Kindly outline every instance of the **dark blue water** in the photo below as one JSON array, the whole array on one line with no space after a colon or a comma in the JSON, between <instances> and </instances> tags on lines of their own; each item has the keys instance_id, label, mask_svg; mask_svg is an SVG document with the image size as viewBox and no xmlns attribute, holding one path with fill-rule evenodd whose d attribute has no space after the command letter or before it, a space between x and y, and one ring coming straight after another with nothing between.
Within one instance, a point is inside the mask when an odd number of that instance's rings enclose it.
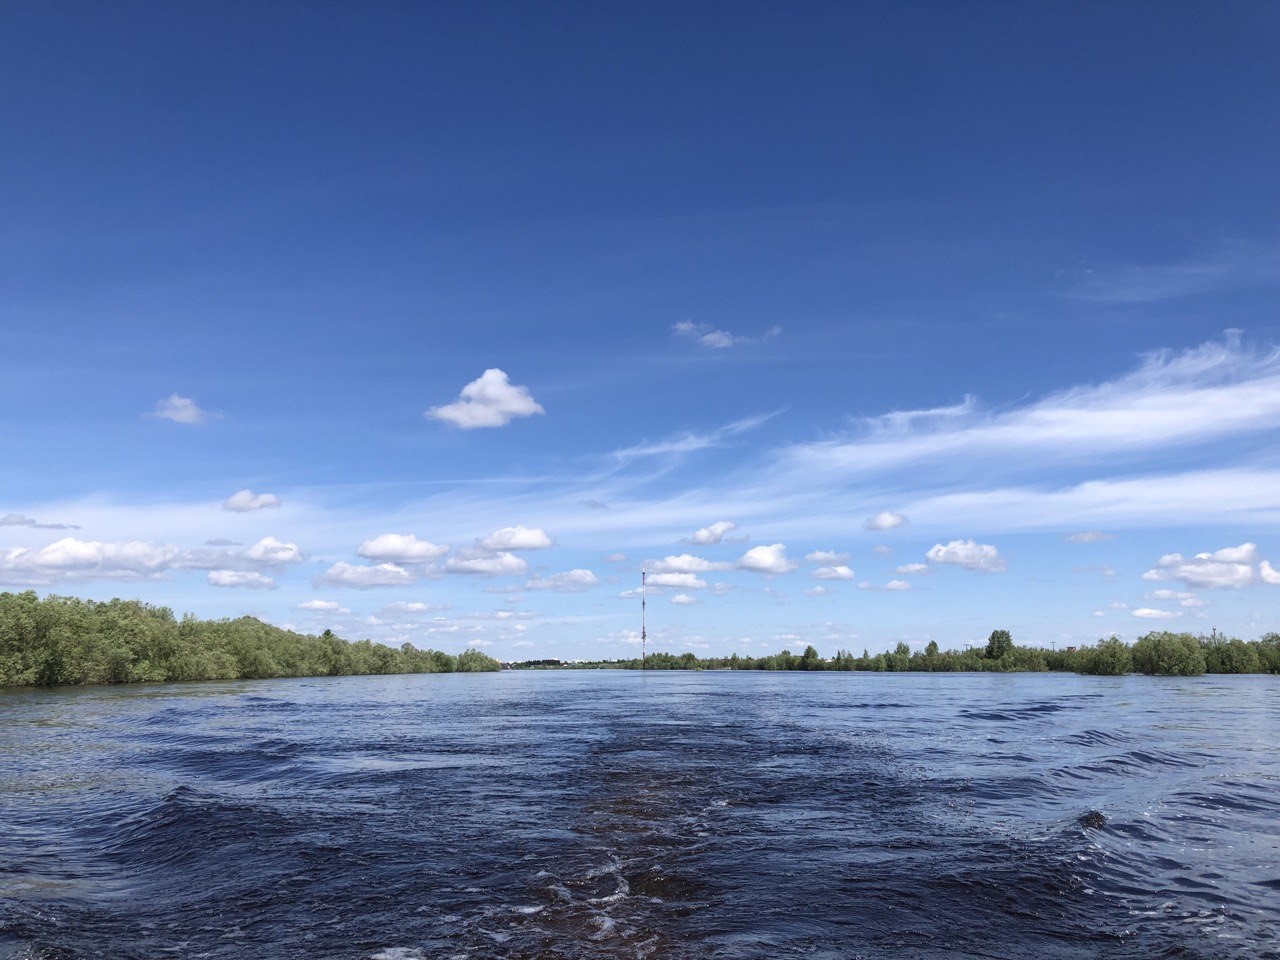
<instances>
[{"instance_id":1,"label":"dark blue water","mask_svg":"<svg viewBox=\"0 0 1280 960\"><path fill-rule=\"evenodd\" d=\"M1051 676L564 672L304 680L0 693L0 957L7 958L667 958L1280 958L1280 683L1274 678L1116 679Z\"/></svg>"}]
</instances>

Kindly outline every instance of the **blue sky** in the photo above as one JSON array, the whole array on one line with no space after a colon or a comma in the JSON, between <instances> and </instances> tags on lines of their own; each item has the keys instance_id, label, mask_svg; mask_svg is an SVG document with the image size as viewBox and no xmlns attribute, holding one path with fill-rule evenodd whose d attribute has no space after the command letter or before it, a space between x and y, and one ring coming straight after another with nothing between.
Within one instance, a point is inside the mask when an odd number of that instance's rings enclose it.
<instances>
[{"instance_id":1,"label":"blue sky","mask_svg":"<svg viewBox=\"0 0 1280 960\"><path fill-rule=\"evenodd\" d=\"M1020 643L1076 644L1163 628L1254 636L1280 628L1280 176L1280 10L1273 4L946 4L3 4L0 18L0 587L94 597L133 596L206 617L253 615L301 630L453 650L474 644L501 658L630 656L637 649L639 570L651 571L651 647L705 653L885 649L900 640L959 648L1005 626Z\"/></svg>"}]
</instances>

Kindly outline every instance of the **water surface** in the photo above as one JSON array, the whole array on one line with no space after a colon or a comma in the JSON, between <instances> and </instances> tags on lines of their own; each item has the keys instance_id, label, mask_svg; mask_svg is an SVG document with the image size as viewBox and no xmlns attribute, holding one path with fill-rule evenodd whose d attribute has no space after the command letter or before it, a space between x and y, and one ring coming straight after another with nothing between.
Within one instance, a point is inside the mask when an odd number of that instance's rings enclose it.
<instances>
[{"instance_id":1,"label":"water surface","mask_svg":"<svg viewBox=\"0 0 1280 960\"><path fill-rule=\"evenodd\" d=\"M526 958L1280 958L1280 683L1266 676L1177 679L1012 675L543 672L320 679L0 692L0 958Z\"/></svg>"}]
</instances>

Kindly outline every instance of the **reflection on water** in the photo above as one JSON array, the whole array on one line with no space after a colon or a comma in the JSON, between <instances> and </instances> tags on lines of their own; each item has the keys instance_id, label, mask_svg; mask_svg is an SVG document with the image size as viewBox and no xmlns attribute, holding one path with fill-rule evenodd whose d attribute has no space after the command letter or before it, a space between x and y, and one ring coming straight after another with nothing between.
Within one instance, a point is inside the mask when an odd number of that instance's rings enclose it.
<instances>
[{"instance_id":1,"label":"reflection on water","mask_svg":"<svg viewBox=\"0 0 1280 960\"><path fill-rule=\"evenodd\" d=\"M0 693L0 958L543 958L854 958L1280 958L1280 764L1273 742L1280 725L1280 686L1274 678L1112 679L1077 677L603 672L348 678Z\"/></svg>"}]
</instances>

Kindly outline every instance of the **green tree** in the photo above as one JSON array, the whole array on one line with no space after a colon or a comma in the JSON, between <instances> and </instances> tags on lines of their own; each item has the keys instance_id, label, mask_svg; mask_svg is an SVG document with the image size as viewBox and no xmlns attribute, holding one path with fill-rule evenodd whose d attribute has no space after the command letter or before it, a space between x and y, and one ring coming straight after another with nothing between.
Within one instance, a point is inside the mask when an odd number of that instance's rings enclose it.
<instances>
[{"instance_id":1,"label":"green tree","mask_svg":"<svg viewBox=\"0 0 1280 960\"><path fill-rule=\"evenodd\" d=\"M1118 637L1114 635L1106 639L1100 640L1097 645L1084 653L1079 663L1079 672L1094 675L1118 676L1130 672L1133 666L1132 658L1129 647Z\"/></svg>"},{"instance_id":2,"label":"green tree","mask_svg":"<svg viewBox=\"0 0 1280 960\"><path fill-rule=\"evenodd\" d=\"M1003 629L996 629L990 635L986 646L985 657L992 660L999 660L1012 650L1013 642L1010 632Z\"/></svg>"},{"instance_id":3,"label":"green tree","mask_svg":"<svg viewBox=\"0 0 1280 960\"><path fill-rule=\"evenodd\" d=\"M1206 673L1206 662L1203 650L1197 639L1189 634L1176 634L1168 632L1151 632L1136 640L1131 652L1134 669L1146 675L1185 676L1197 676Z\"/></svg>"}]
</instances>

